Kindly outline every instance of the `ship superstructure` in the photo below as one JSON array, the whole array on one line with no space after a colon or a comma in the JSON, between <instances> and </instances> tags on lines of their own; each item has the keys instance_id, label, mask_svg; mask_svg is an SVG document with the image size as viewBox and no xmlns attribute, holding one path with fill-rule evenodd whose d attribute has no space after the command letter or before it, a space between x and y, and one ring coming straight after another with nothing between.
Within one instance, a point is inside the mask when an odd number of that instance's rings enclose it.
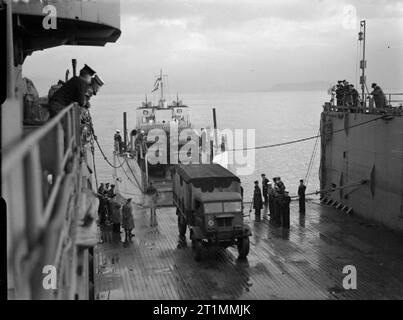
<instances>
[{"instance_id":1,"label":"ship superstructure","mask_svg":"<svg viewBox=\"0 0 403 320\"><path fill-rule=\"evenodd\" d=\"M103 46L109 42L114 42L120 37L120 2L68 0L64 1L49 0L45 3L41 1L0 1L2 43L7 43L1 70L6 81L4 94L1 98L2 118L2 195L7 205L7 239L8 299L91 299L91 248L94 244L90 235L94 228L94 218L99 202L93 191L94 186L90 144L80 117L81 110L75 103L65 108L55 117L41 124L35 125L24 124L24 107L22 93L22 71L25 58L35 51L62 45L82 45ZM46 29L43 25L46 7L57 12L57 29ZM56 285L51 280L52 276L56 277ZM43 279L49 274L49 282Z\"/></svg>"}]
</instances>

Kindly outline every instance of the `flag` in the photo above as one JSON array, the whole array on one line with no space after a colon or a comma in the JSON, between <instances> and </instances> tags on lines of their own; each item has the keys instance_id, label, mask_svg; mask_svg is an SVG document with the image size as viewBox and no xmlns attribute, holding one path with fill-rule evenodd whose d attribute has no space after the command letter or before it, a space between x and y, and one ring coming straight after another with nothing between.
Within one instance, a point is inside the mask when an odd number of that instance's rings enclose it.
<instances>
[{"instance_id":1,"label":"flag","mask_svg":"<svg viewBox=\"0 0 403 320\"><path fill-rule=\"evenodd\" d=\"M159 89L159 82L162 80L161 77L158 77L155 82L154 85L154 89L151 91L154 92Z\"/></svg>"}]
</instances>

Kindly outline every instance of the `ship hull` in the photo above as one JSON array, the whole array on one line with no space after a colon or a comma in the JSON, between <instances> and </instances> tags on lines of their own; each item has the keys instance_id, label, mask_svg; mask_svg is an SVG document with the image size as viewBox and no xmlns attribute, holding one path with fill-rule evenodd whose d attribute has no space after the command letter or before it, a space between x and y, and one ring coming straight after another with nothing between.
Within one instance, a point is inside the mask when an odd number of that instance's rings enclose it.
<instances>
[{"instance_id":1,"label":"ship hull","mask_svg":"<svg viewBox=\"0 0 403 320\"><path fill-rule=\"evenodd\" d=\"M403 230L403 117L399 116L381 118L381 115L373 114L330 112L322 112L321 121L321 163L320 174L321 190L335 190L323 194L323 200L339 208L345 208L349 212L353 212L362 217L379 222L392 229Z\"/></svg>"}]
</instances>

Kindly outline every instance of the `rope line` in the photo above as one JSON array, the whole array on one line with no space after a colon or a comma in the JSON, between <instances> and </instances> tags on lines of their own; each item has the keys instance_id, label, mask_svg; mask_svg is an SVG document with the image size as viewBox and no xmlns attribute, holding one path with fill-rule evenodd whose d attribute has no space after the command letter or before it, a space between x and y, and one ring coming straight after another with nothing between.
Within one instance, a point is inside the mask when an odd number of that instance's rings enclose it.
<instances>
[{"instance_id":1,"label":"rope line","mask_svg":"<svg viewBox=\"0 0 403 320\"><path fill-rule=\"evenodd\" d=\"M270 148L276 147L293 144L310 140L321 137L321 133L316 135L304 138L293 140L286 142L267 145L264 145L256 147L242 148L234 149L230 149L227 151L235 151L256 150ZM373 119L348 127L347 129L349 129L364 125L378 120L386 117L386 115L383 115L383 116ZM344 128L334 131L333 132L333 133L337 133L342 132L346 129Z\"/></svg>"},{"instance_id":2,"label":"rope line","mask_svg":"<svg viewBox=\"0 0 403 320\"><path fill-rule=\"evenodd\" d=\"M96 190L98 190L98 182L96 168L95 161L95 157L94 152L95 154L93 141L91 141L91 146L92 158L94 173L95 180L96 186Z\"/></svg>"},{"instance_id":3,"label":"rope line","mask_svg":"<svg viewBox=\"0 0 403 320\"><path fill-rule=\"evenodd\" d=\"M94 139L101 153L104 158L104 159L108 164L110 166L115 169L117 169L121 167L125 163L123 163L119 166L114 166L108 159L103 151L103 150L100 145L97 139L94 136Z\"/></svg>"},{"instance_id":4,"label":"rope line","mask_svg":"<svg viewBox=\"0 0 403 320\"><path fill-rule=\"evenodd\" d=\"M360 182L351 183L351 184L343 186L337 188L333 188L324 190L320 190L313 192L307 193L304 195L316 195L321 193L325 193L332 192L343 189L355 186L360 186L364 185L369 181L365 180L361 180ZM299 198L298 194L294 196L290 196L290 198Z\"/></svg>"},{"instance_id":5,"label":"rope line","mask_svg":"<svg viewBox=\"0 0 403 320\"><path fill-rule=\"evenodd\" d=\"M126 162L127 166L128 167L130 172L131 172L133 177L134 177L137 184L137 188L138 187L140 191L142 191L140 185L139 180L138 182L137 178L131 168L129 164L128 163L126 158L124 158L124 162Z\"/></svg>"},{"instance_id":6,"label":"rope line","mask_svg":"<svg viewBox=\"0 0 403 320\"><path fill-rule=\"evenodd\" d=\"M132 183L134 187L136 187L140 189L138 185L138 183L136 177L134 176L136 180L136 183L133 182L127 173L123 166L121 168L128 180ZM120 164L120 160L118 158L118 160ZM141 194L137 194L135 195L139 195ZM128 167L130 168L129 164ZM123 163L124 165L124 162Z\"/></svg>"},{"instance_id":7,"label":"rope line","mask_svg":"<svg viewBox=\"0 0 403 320\"><path fill-rule=\"evenodd\" d=\"M314 147L310 160L307 171L306 175L304 181L305 179L305 185L308 186L309 178L313 167L315 156L316 155L319 138L316 138ZM318 136L320 132L320 127L318 130Z\"/></svg>"}]
</instances>

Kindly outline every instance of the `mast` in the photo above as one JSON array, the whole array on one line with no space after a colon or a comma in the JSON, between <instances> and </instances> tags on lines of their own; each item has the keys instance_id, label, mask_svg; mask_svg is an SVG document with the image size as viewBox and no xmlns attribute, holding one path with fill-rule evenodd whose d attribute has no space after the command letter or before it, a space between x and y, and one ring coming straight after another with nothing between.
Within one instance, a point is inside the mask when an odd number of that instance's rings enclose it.
<instances>
[{"instance_id":1,"label":"mast","mask_svg":"<svg viewBox=\"0 0 403 320\"><path fill-rule=\"evenodd\" d=\"M365 97L365 92L366 82L365 73L366 63L365 56L366 36L366 22L367 21L364 20L360 21L360 31L358 35L359 37L359 42L363 41L363 54L362 59L360 62L360 67L362 71L361 78L360 76L360 81L362 93L362 103L364 108L366 104Z\"/></svg>"},{"instance_id":2,"label":"mast","mask_svg":"<svg viewBox=\"0 0 403 320\"><path fill-rule=\"evenodd\" d=\"M161 68L160 73L161 88L161 101L163 101L163 77L162 70Z\"/></svg>"}]
</instances>

